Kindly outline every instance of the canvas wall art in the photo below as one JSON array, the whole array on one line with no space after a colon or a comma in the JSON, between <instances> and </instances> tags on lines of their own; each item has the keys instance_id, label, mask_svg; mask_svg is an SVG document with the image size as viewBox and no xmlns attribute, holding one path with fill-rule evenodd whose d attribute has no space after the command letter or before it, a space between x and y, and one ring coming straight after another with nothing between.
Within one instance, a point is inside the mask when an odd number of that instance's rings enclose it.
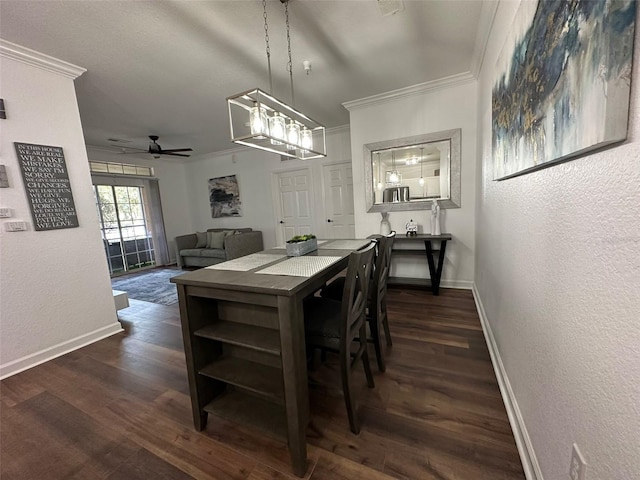
<instances>
[{"instance_id":1,"label":"canvas wall art","mask_svg":"<svg viewBox=\"0 0 640 480\"><path fill-rule=\"evenodd\" d=\"M236 217L242 216L242 211L238 185L236 175L228 175L230 176L218 177L210 179L208 183L209 189L209 196L212 218L231 216Z\"/></svg>"},{"instance_id":2,"label":"canvas wall art","mask_svg":"<svg viewBox=\"0 0 640 480\"><path fill-rule=\"evenodd\" d=\"M492 97L492 141L495 179L505 179L565 160L625 139L627 134L636 4L634 0L582 0L550 1L522 2L497 62Z\"/></svg>"}]
</instances>

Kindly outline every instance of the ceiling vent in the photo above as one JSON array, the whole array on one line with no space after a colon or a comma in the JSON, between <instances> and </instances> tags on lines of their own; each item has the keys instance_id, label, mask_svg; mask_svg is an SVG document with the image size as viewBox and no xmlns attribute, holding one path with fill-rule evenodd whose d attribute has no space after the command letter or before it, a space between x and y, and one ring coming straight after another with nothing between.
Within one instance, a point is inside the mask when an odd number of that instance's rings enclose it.
<instances>
[{"instance_id":1,"label":"ceiling vent","mask_svg":"<svg viewBox=\"0 0 640 480\"><path fill-rule=\"evenodd\" d=\"M394 15L399 12L404 11L404 5L403 0L377 0L378 6L383 17L384 16L389 16Z\"/></svg>"}]
</instances>

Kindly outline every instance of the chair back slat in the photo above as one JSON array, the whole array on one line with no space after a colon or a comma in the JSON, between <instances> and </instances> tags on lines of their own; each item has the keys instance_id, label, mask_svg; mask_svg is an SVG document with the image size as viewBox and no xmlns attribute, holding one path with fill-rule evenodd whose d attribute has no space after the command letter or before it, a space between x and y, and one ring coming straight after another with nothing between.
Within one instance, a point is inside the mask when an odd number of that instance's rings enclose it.
<instances>
[{"instance_id":1,"label":"chair back slat","mask_svg":"<svg viewBox=\"0 0 640 480\"><path fill-rule=\"evenodd\" d=\"M343 324L342 325L342 335L347 341L347 346L358 333L358 330L365 320L365 315L367 304L368 292L373 264L373 258L375 251L375 243L371 243L369 246L362 250L353 252L350 255L343 294L342 309Z\"/></svg>"},{"instance_id":2,"label":"chair back slat","mask_svg":"<svg viewBox=\"0 0 640 480\"><path fill-rule=\"evenodd\" d=\"M391 258L391 252L396 233L392 231L389 235L378 238L379 243L378 248L378 253L375 264L375 270L373 274L372 285L372 303L374 307L377 304L383 299L386 294L386 286L390 270Z\"/></svg>"}]
</instances>

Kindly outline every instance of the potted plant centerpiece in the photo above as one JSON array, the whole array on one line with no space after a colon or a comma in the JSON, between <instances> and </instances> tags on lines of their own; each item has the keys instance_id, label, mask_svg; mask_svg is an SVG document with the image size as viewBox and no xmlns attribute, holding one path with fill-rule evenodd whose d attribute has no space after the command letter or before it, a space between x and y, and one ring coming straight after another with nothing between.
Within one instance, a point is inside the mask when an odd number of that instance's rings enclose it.
<instances>
[{"instance_id":1,"label":"potted plant centerpiece","mask_svg":"<svg viewBox=\"0 0 640 480\"><path fill-rule=\"evenodd\" d=\"M299 256L304 255L310 252L317 250L317 240L315 235L311 234L307 234L305 235L301 235L295 236L286 242L286 248L287 256Z\"/></svg>"}]
</instances>

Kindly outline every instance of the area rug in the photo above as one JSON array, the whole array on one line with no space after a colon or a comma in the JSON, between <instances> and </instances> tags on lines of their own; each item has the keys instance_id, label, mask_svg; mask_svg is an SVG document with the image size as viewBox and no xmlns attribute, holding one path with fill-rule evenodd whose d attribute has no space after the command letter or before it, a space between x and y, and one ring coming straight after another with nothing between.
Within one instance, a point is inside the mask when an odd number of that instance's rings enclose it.
<instances>
[{"instance_id":1,"label":"area rug","mask_svg":"<svg viewBox=\"0 0 640 480\"><path fill-rule=\"evenodd\" d=\"M176 285L170 282L170 278L185 273L180 269L158 268L112 279L112 289L125 291L130 299L140 300L155 303L166 305L172 305L178 302Z\"/></svg>"}]
</instances>

